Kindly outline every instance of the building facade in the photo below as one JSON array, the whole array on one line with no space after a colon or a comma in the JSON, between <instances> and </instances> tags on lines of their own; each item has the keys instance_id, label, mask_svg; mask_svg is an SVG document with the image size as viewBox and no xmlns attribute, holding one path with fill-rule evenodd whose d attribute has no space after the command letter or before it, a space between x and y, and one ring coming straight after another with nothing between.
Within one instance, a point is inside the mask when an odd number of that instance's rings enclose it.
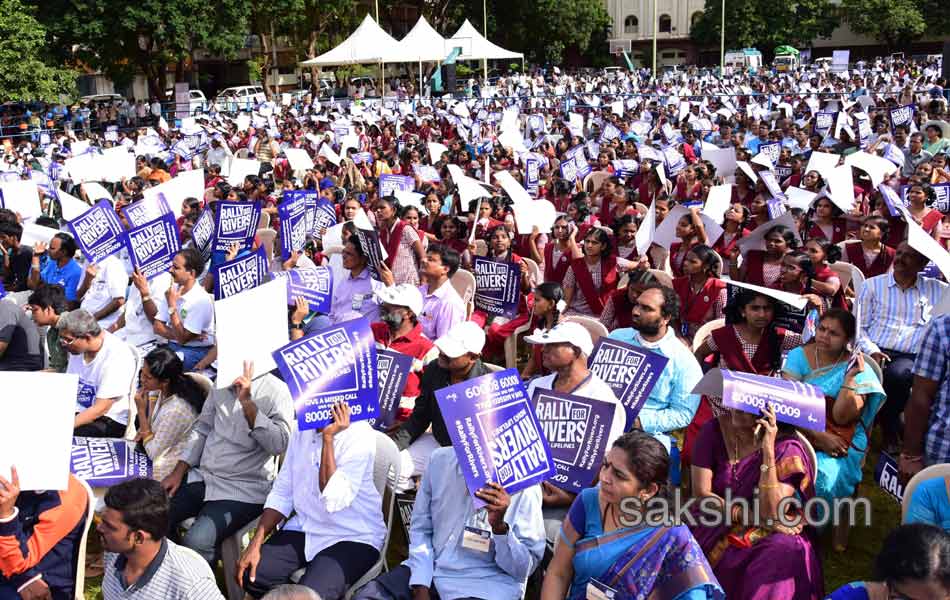
<instances>
[{"instance_id":1,"label":"building facade","mask_svg":"<svg viewBox=\"0 0 950 600\"><path fill-rule=\"evenodd\" d=\"M705 2L701 0L605 0L605 5L611 18L612 25L610 42L611 48L628 50L634 63L639 66L647 66L652 63L652 46L655 21L657 36L657 67L698 63L699 55L696 47L690 38L691 27L702 14Z\"/></svg>"}]
</instances>

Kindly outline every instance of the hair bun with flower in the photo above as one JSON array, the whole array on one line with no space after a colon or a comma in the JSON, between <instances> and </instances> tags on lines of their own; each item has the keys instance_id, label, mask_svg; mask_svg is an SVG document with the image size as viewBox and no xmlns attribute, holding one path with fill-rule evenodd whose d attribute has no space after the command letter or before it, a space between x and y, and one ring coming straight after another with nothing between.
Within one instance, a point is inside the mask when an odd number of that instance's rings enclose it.
<instances>
[{"instance_id":1,"label":"hair bun with flower","mask_svg":"<svg viewBox=\"0 0 950 600\"><path fill-rule=\"evenodd\" d=\"M566 302L562 299L558 300L555 306L558 312L564 312L566 309Z\"/></svg>"}]
</instances>

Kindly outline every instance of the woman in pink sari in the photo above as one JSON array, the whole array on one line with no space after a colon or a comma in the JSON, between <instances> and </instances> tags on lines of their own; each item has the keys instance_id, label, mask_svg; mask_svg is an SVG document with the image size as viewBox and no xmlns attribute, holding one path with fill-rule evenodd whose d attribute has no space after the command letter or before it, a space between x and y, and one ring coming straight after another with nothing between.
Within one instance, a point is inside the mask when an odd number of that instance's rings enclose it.
<instances>
[{"instance_id":1,"label":"woman in pink sari","mask_svg":"<svg viewBox=\"0 0 950 600\"><path fill-rule=\"evenodd\" d=\"M778 523L778 507L783 498L795 496L804 504L816 495L814 485L816 468L804 447L791 429L779 428L770 407L757 419L754 415L732 410L704 424L693 450L691 473L693 495L701 499L710 497L719 501L731 519L717 526L697 524L692 529L729 600L818 600L823 597L823 580L820 562L812 541L810 529L801 525L789 527ZM754 523L755 514L750 511L746 515L737 501L741 498L751 507L757 491L760 523ZM726 506L727 491L733 502ZM786 512L786 520L798 516Z\"/></svg>"}]
</instances>

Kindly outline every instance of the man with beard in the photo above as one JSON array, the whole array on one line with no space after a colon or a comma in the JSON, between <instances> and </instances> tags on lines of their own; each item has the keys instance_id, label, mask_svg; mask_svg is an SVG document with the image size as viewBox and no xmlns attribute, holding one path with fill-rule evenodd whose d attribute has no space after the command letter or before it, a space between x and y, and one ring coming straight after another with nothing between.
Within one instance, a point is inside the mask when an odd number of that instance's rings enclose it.
<instances>
[{"instance_id":1,"label":"man with beard","mask_svg":"<svg viewBox=\"0 0 950 600\"><path fill-rule=\"evenodd\" d=\"M679 317L679 298L673 289L652 283L640 294L632 310L633 327L614 330L608 337L663 355L669 359L639 414L634 426L655 435L686 427L691 421L699 405L700 397L690 392L702 377L702 370L687 344L677 336L670 323ZM664 436L658 436L667 446L669 440Z\"/></svg>"}]
</instances>

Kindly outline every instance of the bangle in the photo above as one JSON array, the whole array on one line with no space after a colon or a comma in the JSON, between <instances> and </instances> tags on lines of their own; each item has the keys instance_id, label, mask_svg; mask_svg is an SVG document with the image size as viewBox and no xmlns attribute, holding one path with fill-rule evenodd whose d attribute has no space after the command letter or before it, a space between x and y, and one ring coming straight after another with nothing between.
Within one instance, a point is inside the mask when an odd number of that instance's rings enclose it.
<instances>
[{"instance_id":1,"label":"bangle","mask_svg":"<svg viewBox=\"0 0 950 600\"><path fill-rule=\"evenodd\" d=\"M759 484L758 488L761 490L764 489L772 489L779 488L781 484L777 483L773 483L775 484Z\"/></svg>"},{"instance_id":2,"label":"bangle","mask_svg":"<svg viewBox=\"0 0 950 600\"><path fill-rule=\"evenodd\" d=\"M144 303L149 301L152 299L150 295L144 295L146 296L142 296L142 302L144 305Z\"/></svg>"},{"instance_id":3,"label":"bangle","mask_svg":"<svg viewBox=\"0 0 950 600\"><path fill-rule=\"evenodd\" d=\"M855 387L843 385L839 387L841 388L839 389L848 390L854 392L858 391L857 390Z\"/></svg>"},{"instance_id":4,"label":"bangle","mask_svg":"<svg viewBox=\"0 0 950 600\"><path fill-rule=\"evenodd\" d=\"M922 462L924 456L920 455L913 456L902 453L899 456L902 461L908 462Z\"/></svg>"}]
</instances>

